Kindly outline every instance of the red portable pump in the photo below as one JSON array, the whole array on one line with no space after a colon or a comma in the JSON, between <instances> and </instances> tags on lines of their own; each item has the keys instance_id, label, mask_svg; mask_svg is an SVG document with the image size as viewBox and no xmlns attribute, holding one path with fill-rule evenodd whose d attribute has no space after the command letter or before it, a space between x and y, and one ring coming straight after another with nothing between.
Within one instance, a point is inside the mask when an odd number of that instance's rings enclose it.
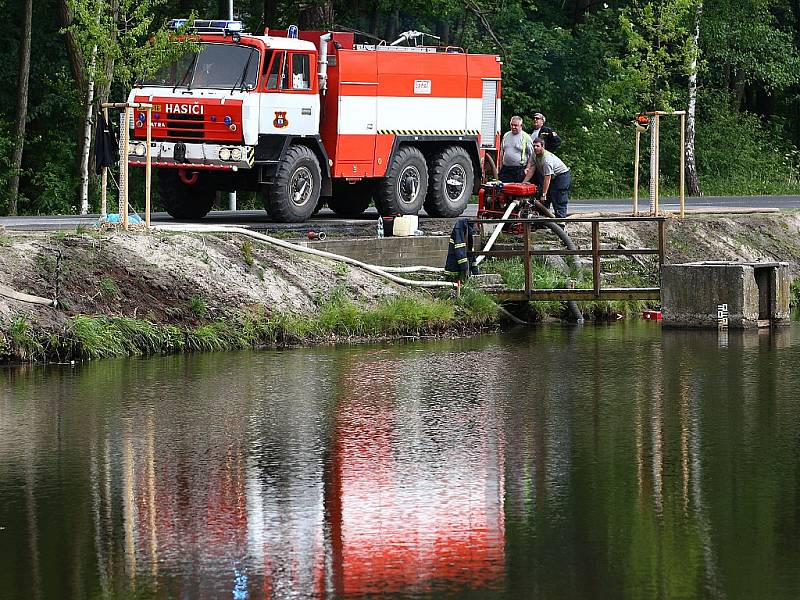
<instances>
[{"instance_id":1,"label":"red portable pump","mask_svg":"<svg viewBox=\"0 0 800 600\"><path fill-rule=\"evenodd\" d=\"M511 202L517 202L517 205L507 218L513 219L528 218L539 212L535 196L537 192L537 186L532 183L506 183L498 181L491 181L482 184L478 197L478 210L477 215L478 219L502 219ZM517 235L522 232L521 226L516 225L506 230Z\"/></svg>"}]
</instances>

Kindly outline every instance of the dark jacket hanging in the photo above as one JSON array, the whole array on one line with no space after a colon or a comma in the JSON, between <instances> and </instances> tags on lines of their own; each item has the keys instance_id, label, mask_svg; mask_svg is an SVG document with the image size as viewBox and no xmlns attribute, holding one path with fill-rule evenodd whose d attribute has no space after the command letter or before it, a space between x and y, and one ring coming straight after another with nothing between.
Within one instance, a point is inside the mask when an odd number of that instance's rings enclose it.
<instances>
[{"instance_id":1,"label":"dark jacket hanging","mask_svg":"<svg viewBox=\"0 0 800 600\"><path fill-rule=\"evenodd\" d=\"M107 122L101 112L97 117L96 140L95 152L96 164L96 173L100 175L103 166L108 167L114 166L118 161L118 144L111 121Z\"/></svg>"},{"instance_id":2,"label":"dark jacket hanging","mask_svg":"<svg viewBox=\"0 0 800 600\"><path fill-rule=\"evenodd\" d=\"M467 252L472 249L473 239L475 232L473 226L469 224L468 218L458 218L455 223L450 237L445 267L445 272L451 275L456 275L465 274L469 271L473 274L478 274L480 271L469 259Z\"/></svg>"}]
</instances>

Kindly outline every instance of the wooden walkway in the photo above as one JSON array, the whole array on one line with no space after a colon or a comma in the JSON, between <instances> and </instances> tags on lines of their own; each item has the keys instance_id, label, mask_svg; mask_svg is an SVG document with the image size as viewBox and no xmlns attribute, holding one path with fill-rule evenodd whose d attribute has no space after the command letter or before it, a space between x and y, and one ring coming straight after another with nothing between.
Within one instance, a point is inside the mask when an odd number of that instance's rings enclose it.
<instances>
[{"instance_id":1,"label":"wooden walkway","mask_svg":"<svg viewBox=\"0 0 800 600\"><path fill-rule=\"evenodd\" d=\"M494 290L490 292L500 301L570 301L613 300L660 300L660 287L646 288L605 288L601 286L601 258L605 256L621 256L658 255L659 277L665 256L666 217L647 217L569 218L566 223L591 223L591 249L555 249L537 250L532 248L530 236L533 227L565 220L541 217L532 219L480 220L470 220L474 224L521 225L523 245L522 250L481 250L469 252L471 256L504 257L523 256L525 271L525 287L521 290ZM531 269L531 260L532 256L590 256L592 260L592 288L534 289L532 284ZM603 223L619 222L652 223L656 225L658 232L658 246L654 248L632 248L602 249L600 242L600 228Z\"/></svg>"}]
</instances>

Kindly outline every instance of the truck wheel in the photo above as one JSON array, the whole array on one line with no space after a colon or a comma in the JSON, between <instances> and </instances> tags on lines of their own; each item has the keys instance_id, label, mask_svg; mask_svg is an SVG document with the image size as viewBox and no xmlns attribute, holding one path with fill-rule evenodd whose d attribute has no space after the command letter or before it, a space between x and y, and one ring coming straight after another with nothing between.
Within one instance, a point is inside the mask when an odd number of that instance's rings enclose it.
<instances>
[{"instance_id":1,"label":"truck wheel","mask_svg":"<svg viewBox=\"0 0 800 600\"><path fill-rule=\"evenodd\" d=\"M374 192L374 186L371 181L363 180L353 184L338 181L333 183L333 196L328 199L328 205L337 215L345 217L354 217L363 213L369 206L372 201Z\"/></svg>"},{"instance_id":2,"label":"truck wheel","mask_svg":"<svg viewBox=\"0 0 800 600\"><path fill-rule=\"evenodd\" d=\"M193 183L185 183L179 175L179 171L175 169L159 169L157 177L157 193L159 201L168 214L177 220L195 220L203 218L212 208L216 197L216 190L211 187L208 175L198 171L190 177L183 178Z\"/></svg>"},{"instance_id":3,"label":"truck wheel","mask_svg":"<svg viewBox=\"0 0 800 600\"><path fill-rule=\"evenodd\" d=\"M473 165L468 153L464 148L457 146L451 146L435 156L431 162L431 169L428 193L424 206L426 211L430 216L439 217L455 217L462 214L472 194L474 181Z\"/></svg>"},{"instance_id":4,"label":"truck wheel","mask_svg":"<svg viewBox=\"0 0 800 600\"><path fill-rule=\"evenodd\" d=\"M264 200L265 208L272 219L278 222L303 222L311 216L317 206L320 194L321 184L321 171L319 163L313 152L305 146L296 145L289 148L283 160L279 165L276 174Z\"/></svg>"},{"instance_id":5,"label":"truck wheel","mask_svg":"<svg viewBox=\"0 0 800 600\"><path fill-rule=\"evenodd\" d=\"M482 183L489 181L497 180L498 172L494 158L487 152L486 152L483 159L481 161L482 179Z\"/></svg>"},{"instance_id":6,"label":"truck wheel","mask_svg":"<svg viewBox=\"0 0 800 600\"><path fill-rule=\"evenodd\" d=\"M387 170L386 176L380 181L375 199L376 206L381 215L386 216L396 214L417 214L422 207L427 192L428 180L428 169L423 155L417 148L405 146L397 152Z\"/></svg>"}]
</instances>

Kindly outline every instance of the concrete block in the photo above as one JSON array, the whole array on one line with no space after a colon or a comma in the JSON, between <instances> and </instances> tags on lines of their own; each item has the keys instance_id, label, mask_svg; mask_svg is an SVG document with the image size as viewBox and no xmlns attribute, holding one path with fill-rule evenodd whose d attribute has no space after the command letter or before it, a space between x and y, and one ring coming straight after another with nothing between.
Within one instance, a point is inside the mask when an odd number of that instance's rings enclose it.
<instances>
[{"instance_id":1,"label":"concrete block","mask_svg":"<svg viewBox=\"0 0 800 600\"><path fill-rule=\"evenodd\" d=\"M768 325L789 324L789 297L790 277L787 263L777 263L709 262L663 265L661 275L661 289L663 324L667 326L688 327L719 327L719 305L727 305L729 329L745 329Z\"/></svg>"},{"instance_id":2,"label":"concrete block","mask_svg":"<svg viewBox=\"0 0 800 600\"><path fill-rule=\"evenodd\" d=\"M447 254L449 236L409 236L407 237L396 237L357 239L328 239L324 241L304 242L301 244L348 257L367 263L382 266L425 266L444 267Z\"/></svg>"}]
</instances>

